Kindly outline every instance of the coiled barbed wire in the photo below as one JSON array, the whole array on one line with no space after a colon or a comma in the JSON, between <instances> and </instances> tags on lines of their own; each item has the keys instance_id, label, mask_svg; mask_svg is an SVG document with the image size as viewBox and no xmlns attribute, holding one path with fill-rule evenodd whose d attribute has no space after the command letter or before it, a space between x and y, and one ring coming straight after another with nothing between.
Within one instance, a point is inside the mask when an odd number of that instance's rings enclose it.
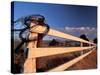
<instances>
[{"instance_id":1,"label":"coiled barbed wire","mask_svg":"<svg viewBox=\"0 0 100 75\"><path fill-rule=\"evenodd\" d=\"M32 39L30 39L29 40L28 35L25 37L23 36L25 33L27 31L31 33L33 33L33 31L29 31L33 28L38 26L36 25L40 25L46 27L45 31L41 33L38 33L40 37L41 35L42 39L48 32L50 27L49 26L48 24L45 24L44 20L45 22L45 20L44 16L40 15L30 15L28 16L19 18L18 20L10 22L12 23L12 26L14 23L21 22L22 24L23 26L24 24L24 28L18 29L13 29L13 27L12 27L11 31L20 31L19 36L19 37L22 42L18 45L20 46L16 46L18 47L14 50L18 50L24 43L25 42L33 41L37 40L37 37L32 37ZM30 24L32 23L33 19L36 20L37 24L31 27Z\"/></svg>"}]
</instances>

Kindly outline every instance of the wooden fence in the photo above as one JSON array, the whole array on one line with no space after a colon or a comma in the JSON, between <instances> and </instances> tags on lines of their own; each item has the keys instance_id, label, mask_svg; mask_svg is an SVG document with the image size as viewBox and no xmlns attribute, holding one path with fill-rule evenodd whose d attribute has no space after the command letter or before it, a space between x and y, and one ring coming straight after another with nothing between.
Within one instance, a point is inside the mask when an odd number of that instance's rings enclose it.
<instances>
[{"instance_id":1,"label":"wooden fence","mask_svg":"<svg viewBox=\"0 0 100 75\"><path fill-rule=\"evenodd\" d=\"M69 53L79 51L81 51L81 55L80 56L73 59L68 62L67 62L52 69L48 70L49 71L62 71L68 68L84 58L85 57L91 53L96 46L94 43L90 42L74 36L67 34L61 32L53 29L50 29L48 33L47 34L47 35L54 36L62 38L76 41L80 42L81 46L80 44L80 47L65 47L51 48L38 48L36 47L37 41L31 42L29 42L28 46L29 50L28 53L28 57L25 62L24 65L24 73L31 73L36 72L36 67L37 69L36 63L36 59L40 57L55 55L60 54ZM37 27L30 29L35 33L30 33L30 36L35 36L33 35L37 36L37 33L42 33L45 29L46 28L42 26L38 26L37 24ZM90 45L87 47L83 47L83 43L86 43ZM87 50L88 48L89 50L87 53L83 54L83 51Z\"/></svg>"}]
</instances>

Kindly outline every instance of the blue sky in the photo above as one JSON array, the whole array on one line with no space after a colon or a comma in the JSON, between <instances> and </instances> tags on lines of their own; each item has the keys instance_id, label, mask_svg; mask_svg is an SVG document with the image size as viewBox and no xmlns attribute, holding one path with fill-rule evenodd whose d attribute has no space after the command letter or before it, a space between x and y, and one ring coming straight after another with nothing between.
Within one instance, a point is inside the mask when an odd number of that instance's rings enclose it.
<instances>
[{"instance_id":1,"label":"blue sky","mask_svg":"<svg viewBox=\"0 0 100 75\"><path fill-rule=\"evenodd\" d=\"M97 7L93 6L82 6L70 5L54 4L39 3L27 2L14 2L14 21L23 16L25 16L33 14L40 14L44 16L46 20L46 23L52 28L63 31L63 32L71 34L77 36L81 35L79 34L80 32L75 31L67 32L68 30L66 32L66 27L70 28L69 29L73 27L73 28L77 28L78 26L78 28L85 27L83 28L89 27L90 29L95 28L96 31L97 23ZM88 34L89 38L90 37L92 36L93 38L97 36L92 34Z\"/></svg>"}]
</instances>

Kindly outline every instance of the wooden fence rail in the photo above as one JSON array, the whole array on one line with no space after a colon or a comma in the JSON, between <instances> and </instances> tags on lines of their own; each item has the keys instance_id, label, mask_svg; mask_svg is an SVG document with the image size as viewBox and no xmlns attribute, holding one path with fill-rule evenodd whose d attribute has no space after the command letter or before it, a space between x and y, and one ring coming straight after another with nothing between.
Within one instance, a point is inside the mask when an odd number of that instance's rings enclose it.
<instances>
[{"instance_id":1,"label":"wooden fence rail","mask_svg":"<svg viewBox=\"0 0 100 75\"><path fill-rule=\"evenodd\" d=\"M54 36L66 39L77 41L85 43L92 44L94 45L94 43L87 41L75 36L70 35L66 33L61 32L53 29L50 29L48 33L47 34L47 35ZM36 27L32 29L32 32L41 33L43 33L45 29L46 28L42 26L38 26L38 24Z\"/></svg>"},{"instance_id":2,"label":"wooden fence rail","mask_svg":"<svg viewBox=\"0 0 100 75\"><path fill-rule=\"evenodd\" d=\"M62 48L64 47L60 48L62 47L54 48L32 48L34 49L30 51L28 55L28 58L34 58L48 56L60 54L73 52L86 50L87 49L91 49L95 46L91 46L89 47L68 47Z\"/></svg>"}]
</instances>

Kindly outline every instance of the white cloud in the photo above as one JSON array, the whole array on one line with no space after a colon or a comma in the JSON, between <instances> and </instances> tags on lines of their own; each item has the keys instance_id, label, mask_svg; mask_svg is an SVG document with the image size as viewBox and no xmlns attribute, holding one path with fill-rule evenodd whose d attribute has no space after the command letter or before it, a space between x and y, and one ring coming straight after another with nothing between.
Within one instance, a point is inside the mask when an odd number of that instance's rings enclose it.
<instances>
[{"instance_id":1,"label":"white cloud","mask_svg":"<svg viewBox=\"0 0 100 75\"><path fill-rule=\"evenodd\" d=\"M77 32L83 34L83 33L86 34L96 34L97 31L95 27L65 27L65 31L68 32L72 32L70 33Z\"/></svg>"}]
</instances>

